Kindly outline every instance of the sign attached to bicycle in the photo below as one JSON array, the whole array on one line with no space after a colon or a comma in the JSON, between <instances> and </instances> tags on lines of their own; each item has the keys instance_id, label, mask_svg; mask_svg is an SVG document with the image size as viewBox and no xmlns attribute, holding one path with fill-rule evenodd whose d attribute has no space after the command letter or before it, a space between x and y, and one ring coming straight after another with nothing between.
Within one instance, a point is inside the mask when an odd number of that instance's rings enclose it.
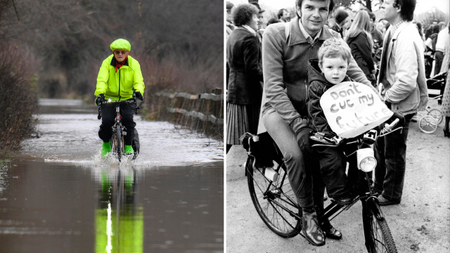
<instances>
[{"instance_id":1,"label":"sign attached to bicycle","mask_svg":"<svg viewBox=\"0 0 450 253\"><path fill-rule=\"evenodd\" d=\"M322 96L320 100L320 104L330 127L337 135L343 138L352 138L364 133L369 130L381 124L391 117L393 114L379 97L377 93L368 86L357 82L344 82L335 85L326 91Z\"/></svg>"}]
</instances>

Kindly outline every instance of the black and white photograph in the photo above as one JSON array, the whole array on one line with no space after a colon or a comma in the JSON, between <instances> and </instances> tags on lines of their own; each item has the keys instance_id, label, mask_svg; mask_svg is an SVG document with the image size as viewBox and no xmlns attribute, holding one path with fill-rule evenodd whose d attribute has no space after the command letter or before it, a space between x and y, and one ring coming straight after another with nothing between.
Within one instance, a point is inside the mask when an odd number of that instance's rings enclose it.
<instances>
[{"instance_id":1,"label":"black and white photograph","mask_svg":"<svg viewBox=\"0 0 450 253\"><path fill-rule=\"evenodd\" d=\"M226 252L448 252L450 245L450 177L449 102L450 98L449 53L449 2L434 0L279 0L228 0L226 4L226 35L225 39L226 89L225 163L226 167Z\"/></svg>"}]
</instances>

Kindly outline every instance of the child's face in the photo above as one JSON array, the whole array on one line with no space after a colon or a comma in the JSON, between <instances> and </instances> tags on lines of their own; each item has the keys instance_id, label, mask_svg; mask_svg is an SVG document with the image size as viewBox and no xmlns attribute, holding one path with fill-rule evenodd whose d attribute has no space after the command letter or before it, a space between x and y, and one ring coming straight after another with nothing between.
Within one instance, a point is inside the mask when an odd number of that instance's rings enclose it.
<instances>
[{"instance_id":1,"label":"child's face","mask_svg":"<svg viewBox=\"0 0 450 253\"><path fill-rule=\"evenodd\" d=\"M327 81L333 84L337 84L342 82L346 75L348 65L347 61L342 58L343 57L334 58L330 58L324 57L322 61L322 63L320 67Z\"/></svg>"}]
</instances>

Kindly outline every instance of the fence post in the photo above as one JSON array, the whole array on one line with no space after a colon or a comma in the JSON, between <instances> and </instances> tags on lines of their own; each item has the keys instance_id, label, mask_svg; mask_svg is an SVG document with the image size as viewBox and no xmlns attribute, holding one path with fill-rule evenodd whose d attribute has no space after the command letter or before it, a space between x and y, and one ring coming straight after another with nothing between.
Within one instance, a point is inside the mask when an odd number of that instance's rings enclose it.
<instances>
[{"instance_id":1,"label":"fence post","mask_svg":"<svg viewBox=\"0 0 450 253\"><path fill-rule=\"evenodd\" d=\"M220 139L223 139L223 98L222 89L214 89L211 93L207 93L194 95L182 92L169 93L167 92L160 92L155 95L159 98L153 100L158 104L155 106L157 109L157 116L156 120L167 120L175 124L183 126L200 133Z\"/></svg>"}]
</instances>

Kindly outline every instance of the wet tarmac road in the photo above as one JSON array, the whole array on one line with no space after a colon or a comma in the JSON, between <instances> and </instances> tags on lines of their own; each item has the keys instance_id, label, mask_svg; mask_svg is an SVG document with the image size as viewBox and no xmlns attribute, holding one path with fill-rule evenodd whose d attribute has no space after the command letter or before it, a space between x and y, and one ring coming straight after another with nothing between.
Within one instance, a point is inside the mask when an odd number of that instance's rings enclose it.
<instances>
[{"instance_id":1,"label":"wet tarmac road","mask_svg":"<svg viewBox=\"0 0 450 253\"><path fill-rule=\"evenodd\" d=\"M136 119L139 132L142 152L136 161L127 161L120 164L112 158L105 161L101 160L99 154L101 143L97 136L99 122L91 108L74 101L45 100L40 102L45 107L39 116L39 138L27 139L20 154L11 160L0 163L0 252L223 252L223 148L221 143L175 127L167 122L147 122Z\"/></svg>"}]
</instances>

